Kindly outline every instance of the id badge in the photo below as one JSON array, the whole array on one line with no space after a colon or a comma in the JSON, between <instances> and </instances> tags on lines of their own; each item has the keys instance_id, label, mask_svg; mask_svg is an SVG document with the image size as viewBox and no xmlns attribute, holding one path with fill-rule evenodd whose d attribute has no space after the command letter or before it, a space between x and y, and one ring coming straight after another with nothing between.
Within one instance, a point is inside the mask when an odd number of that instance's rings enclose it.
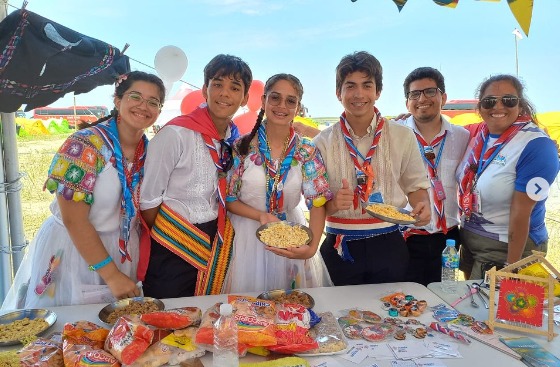
<instances>
[{"instance_id":1,"label":"id badge","mask_svg":"<svg viewBox=\"0 0 560 367\"><path fill-rule=\"evenodd\" d=\"M424 156L429 160L434 160L436 156L434 150L432 146L424 146L423 148L424 152Z\"/></svg>"},{"instance_id":2,"label":"id badge","mask_svg":"<svg viewBox=\"0 0 560 367\"><path fill-rule=\"evenodd\" d=\"M482 209L481 196L478 190L474 190L472 194L472 208L473 212L475 212L479 214L482 214Z\"/></svg>"},{"instance_id":3,"label":"id badge","mask_svg":"<svg viewBox=\"0 0 560 367\"><path fill-rule=\"evenodd\" d=\"M365 185L367 182L367 178L364 172L360 170L358 170L356 171L357 179L357 184L358 186Z\"/></svg>"},{"instance_id":4,"label":"id badge","mask_svg":"<svg viewBox=\"0 0 560 367\"><path fill-rule=\"evenodd\" d=\"M438 177L433 177L432 179L431 177L431 182L434 192L434 194L437 198L439 201L446 199L446 196L445 191L443 185L441 181Z\"/></svg>"}]
</instances>

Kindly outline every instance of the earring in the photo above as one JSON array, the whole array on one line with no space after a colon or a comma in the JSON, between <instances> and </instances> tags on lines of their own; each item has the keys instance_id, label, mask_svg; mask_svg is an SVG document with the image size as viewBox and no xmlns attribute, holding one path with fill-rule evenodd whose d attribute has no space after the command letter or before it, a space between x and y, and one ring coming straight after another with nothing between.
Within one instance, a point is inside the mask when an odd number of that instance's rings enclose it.
<instances>
[{"instance_id":1,"label":"earring","mask_svg":"<svg viewBox=\"0 0 560 367\"><path fill-rule=\"evenodd\" d=\"M122 116L118 115L116 121L118 125L121 121L121 117Z\"/></svg>"}]
</instances>

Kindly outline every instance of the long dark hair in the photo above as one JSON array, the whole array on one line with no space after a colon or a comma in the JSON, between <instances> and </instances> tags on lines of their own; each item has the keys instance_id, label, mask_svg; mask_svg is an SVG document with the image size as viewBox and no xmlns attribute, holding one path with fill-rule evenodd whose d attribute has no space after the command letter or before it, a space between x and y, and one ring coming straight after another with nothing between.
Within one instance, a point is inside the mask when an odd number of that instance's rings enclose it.
<instances>
[{"instance_id":1,"label":"long dark hair","mask_svg":"<svg viewBox=\"0 0 560 367\"><path fill-rule=\"evenodd\" d=\"M120 76L115 87L114 97L121 99L124 97L124 93L131 88L132 84L137 81L142 81L154 84L158 87L160 103L163 105L165 97L165 87L163 81L156 75L140 71L132 71L127 74ZM111 110L110 114L92 123L83 122L78 125L79 130L87 127L94 126L111 118L118 118L118 111L116 107Z\"/></svg>"},{"instance_id":2,"label":"long dark hair","mask_svg":"<svg viewBox=\"0 0 560 367\"><path fill-rule=\"evenodd\" d=\"M298 96L299 101L300 105L303 94L303 86L298 78L291 74L283 73L273 75L267 80L264 87L264 95L266 96L277 82L281 80L285 80L291 83L295 90ZM256 134L263 121L265 111L264 108L261 108L254 126L250 133L242 137L239 143L238 147L238 151L241 156L244 156L248 154L249 148L250 143Z\"/></svg>"}]
</instances>

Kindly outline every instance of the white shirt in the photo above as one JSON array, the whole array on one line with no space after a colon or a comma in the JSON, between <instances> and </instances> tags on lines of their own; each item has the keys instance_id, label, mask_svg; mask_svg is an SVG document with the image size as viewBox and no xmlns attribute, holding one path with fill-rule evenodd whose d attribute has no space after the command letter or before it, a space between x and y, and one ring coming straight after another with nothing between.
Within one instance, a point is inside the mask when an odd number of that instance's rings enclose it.
<instances>
[{"instance_id":1,"label":"white shirt","mask_svg":"<svg viewBox=\"0 0 560 367\"><path fill-rule=\"evenodd\" d=\"M206 146L201 134L186 128L170 125L161 129L149 143L144 169L145 174L141 188L140 210L151 209L164 203L185 219L194 224L209 222L217 218L218 212L217 189L217 170ZM220 143L214 139L215 144L219 152ZM230 134L229 127L226 135Z\"/></svg>"},{"instance_id":2,"label":"white shirt","mask_svg":"<svg viewBox=\"0 0 560 367\"><path fill-rule=\"evenodd\" d=\"M442 115L442 125L439 133L434 138L441 136L447 131L441 159L437 168L437 172L445 191L446 199L444 199L444 211L446 219L446 224L448 228L454 227L460 223L457 195L458 186L455 177L456 170L463 157L470 138L469 132L465 128L449 123ZM432 233L442 231L436 227L437 220L437 214L432 206L431 220L429 224L420 228ZM424 138L416 126L413 116L411 116L404 121L400 120L397 122L410 128ZM434 199L434 191L432 186L428 190L430 201L433 207ZM437 157L441 147L441 143L433 150ZM423 160L427 175L428 173L428 166L425 160ZM423 155L423 151L419 151ZM419 146L416 147L420 150Z\"/></svg>"}]
</instances>

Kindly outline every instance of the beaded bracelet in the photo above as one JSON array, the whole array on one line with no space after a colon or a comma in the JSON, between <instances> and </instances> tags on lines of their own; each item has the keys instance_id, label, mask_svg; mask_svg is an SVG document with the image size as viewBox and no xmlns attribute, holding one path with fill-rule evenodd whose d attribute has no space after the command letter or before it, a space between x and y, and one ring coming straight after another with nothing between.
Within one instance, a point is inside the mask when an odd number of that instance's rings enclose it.
<instances>
[{"instance_id":1,"label":"beaded bracelet","mask_svg":"<svg viewBox=\"0 0 560 367\"><path fill-rule=\"evenodd\" d=\"M89 265L88 269L91 271L96 271L102 268L107 265L112 261L112 258L113 257L109 256L106 258L98 263L93 265Z\"/></svg>"}]
</instances>

